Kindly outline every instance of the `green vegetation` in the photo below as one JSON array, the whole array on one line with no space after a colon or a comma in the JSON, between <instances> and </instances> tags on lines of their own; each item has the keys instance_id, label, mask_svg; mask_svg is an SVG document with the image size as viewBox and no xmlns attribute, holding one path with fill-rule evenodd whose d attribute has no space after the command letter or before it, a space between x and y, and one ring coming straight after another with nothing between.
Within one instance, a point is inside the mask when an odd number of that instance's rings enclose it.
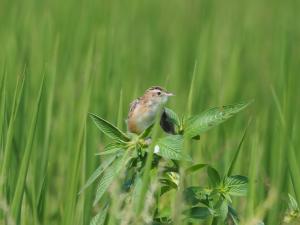
<instances>
[{"instance_id":1,"label":"green vegetation","mask_svg":"<svg viewBox=\"0 0 300 225\"><path fill-rule=\"evenodd\" d=\"M109 224L129 224L133 217L137 224L151 224L153 210L158 209L161 220L175 224L222 224L220 218L225 218L226 206L233 222L239 216L240 224L299 224L300 180L299 123L300 45L299 1L289 0L285 1L255 0L246 2L235 0L146 1L142 0L124 1L113 0L91 1L45 1L29 0L19 1L1 0L0 8L0 224L20 224L25 225L64 224L69 225L107 222ZM143 94L144 90L153 85L160 85L175 94L167 106L176 126L177 135L168 136L156 125L140 137L131 136L126 133L125 121L131 100ZM221 106L253 99L253 103L229 121L222 123L227 117L209 117L214 113L223 112ZM160 156L152 153L136 163L128 152L143 152L147 143L141 141L150 135L153 139L148 149L155 149L156 143L160 146ZM143 172L134 183L137 188L131 189L132 177L140 172L137 168L143 168ZM213 210L202 202L208 197L219 210ZM163 172L163 167L176 165L177 171ZM244 105L228 105L234 114ZM162 196L155 191L162 182L165 186ZM131 201L126 202L128 190L133 193ZM137 163L131 171L122 166ZM209 120L214 129L202 124ZM110 124L115 124L118 129L112 132ZM107 136L96 129L93 119L97 125ZM227 201L217 201L220 196ZM123 151L125 146L132 151ZM153 169L154 161L159 164ZM194 217L187 220L182 217Z\"/></svg>"},{"instance_id":2,"label":"green vegetation","mask_svg":"<svg viewBox=\"0 0 300 225\"><path fill-rule=\"evenodd\" d=\"M247 194L248 178L240 175L231 176L244 136L236 152L228 171L222 179L220 175L216 169L206 164L195 164L184 169L182 173L180 164L183 161L193 162L191 157L183 154L184 143L196 136L200 135L204 131L214 127L226 120L249 105L244 103L233 105L220 107L211 109L199 115L180 119L178 115L170 109L166 108L164 110L167 114L167 118L172 126L178 131L171 135L155 140L151 135L153 124L140 135L131 134L131 138L121 131L116 127L103 119L93 114L91 116L98 128L105 134L115 141L109 145L101 155L112 155L111 159L102 159L109 162L97 169L88 180L84 188L87 188L96 178L101 176L97 189L95 198L94 205L98 203L117 177L123 177L118 185L122 185L120 193L124 195L118 211L127 210L132 204L132 208L138 210L133 216L128 218L128 224L174 224L171 214L164 216L164 209L160 209L159 205L163 200L163 195L172 190L184 193L182 203L177 208L182 215L179 223L196 219L212 221L212 224L228 224L231 220L235 225L239 225L239 218L235 209L231 207L232 201L231 196L244 196ZM195 186L187 187L179 184L186 183L186 178L189 173L202 169L207 167L207 172L209 183L208 187ZM105 199L102 204L106 207L99 211L90 224L104 224L111 204L114 199ZM141 212L145 207L142 203L147 202L147 198L146 193L154 198L156 196L154 203L147 211L149 219L147 220L141 216ZM152 189L148 187L156 183L156 187ZM125 177L121 172L123 167ZM120 224L121 220L116 222Z\"/></svg>"}]
</instances>

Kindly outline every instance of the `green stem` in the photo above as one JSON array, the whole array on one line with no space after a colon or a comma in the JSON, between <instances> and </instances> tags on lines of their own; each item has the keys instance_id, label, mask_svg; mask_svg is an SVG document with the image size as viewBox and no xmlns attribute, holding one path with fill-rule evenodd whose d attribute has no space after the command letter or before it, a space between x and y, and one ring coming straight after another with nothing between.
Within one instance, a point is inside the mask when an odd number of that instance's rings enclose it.
<instances>
[{"instance_id":1,"label":"green stem","mask_svg":"<svg viewBox=\"0 0 300 225\"><path fill-rule=\"evenodd\" d=\"M218 223L218 217L214 217L212 221L211 225L217 225Z\"/></svg>"}]
</instances>

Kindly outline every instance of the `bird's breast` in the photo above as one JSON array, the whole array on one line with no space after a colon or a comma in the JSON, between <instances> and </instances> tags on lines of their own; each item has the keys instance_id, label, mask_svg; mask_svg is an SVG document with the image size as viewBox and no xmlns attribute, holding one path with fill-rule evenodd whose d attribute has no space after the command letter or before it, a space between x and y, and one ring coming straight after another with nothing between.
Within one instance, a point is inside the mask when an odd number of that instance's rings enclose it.
<instances>
[{"instance_id":1,"label":"bird's breast","mask_svg":"<svg viewBox=\"0 0 300 225\"><path fill-rule=\"evenodd\" d=\"M128 128L130 132L139 133L143 132L144 130L154 123L154 121L158 112L158 107L137 107L132 114L130 118L128 118Z\"/></svg>"}]
</instances>

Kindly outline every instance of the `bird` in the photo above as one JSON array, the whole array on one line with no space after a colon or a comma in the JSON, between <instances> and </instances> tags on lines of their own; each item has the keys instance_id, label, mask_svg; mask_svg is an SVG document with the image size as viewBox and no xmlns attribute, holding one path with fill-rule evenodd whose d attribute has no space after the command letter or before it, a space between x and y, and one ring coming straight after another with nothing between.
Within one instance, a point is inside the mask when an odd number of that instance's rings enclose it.
<instances>
[{"instance_id":1,"label":"bird","mask_svg":"<svg viewBox=\"0 0 300 225\"><path fill-rule=\"evenodd\" d=\"M154 124L156 117L159 116L161 117L161 123L162 125L162 120L164 113L164 107L170 97L175 95L158 86L153 86L148 88L142 96L134 100L130 105L127 121L127 128L130 133L140 134L149 127Z\"/></svg>"}]
</instances>

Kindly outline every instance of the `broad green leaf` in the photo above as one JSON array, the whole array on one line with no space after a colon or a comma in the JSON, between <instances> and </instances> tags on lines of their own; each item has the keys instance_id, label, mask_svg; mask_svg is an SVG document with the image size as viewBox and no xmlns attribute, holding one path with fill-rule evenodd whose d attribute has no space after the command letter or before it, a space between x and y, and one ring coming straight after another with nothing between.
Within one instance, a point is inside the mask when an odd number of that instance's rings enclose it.
<instances>
[{"instance_id":1,"label":"broad green leaf","mask_svg":"<svg viewBox=\"0 0 300 225\"><path fill-rule=\"evenodd\" d=\"M207 167L207 173L209 178L210 184L213 186L211 187L216 187L220 184L221 180L220 176L217 170L210 166Z\"/></svg>"},{"instance_id":2,"label":"broad green leaf","mask_svg":"<svg viewBox=\"0 0 300 225\"><path fill-rule=\"evenodd\" d=\"M184 214L188 216L189 218L196 219L200 219L204 220L209 218L212 214L210 209L206 207L193 207L189 209L185 211L184 210Z\"/></svg>"},{"instance_id":3,"label":"broad green leaf","mask_svg":"<svg viewBox=\"0 0 300 225\"><path fill-rule=\"evenodd\" d=\"M184 197L185 200L187 204L191 205L195 205L199 203L200 201L200 199L199 199L197 194L196 193L198 189L196 188L198 187L189 187L185 189L183 193Z\"/></svg>"},{"instance_id":4,"label":"broad green leaf","mask_svg":"<svg viewBox=\"0 0 300 225\"><path fill-rule=\"evenodd\" d=\"M227 217L228 211L228 204L226 200L220 198L219 202L216 204L215 209L216 213L220 218L223 223Z\"/></svg>"},{"instance_id":5,"label":"broad green leaf","mask_svg":"<svg viewBox=\"0 0 300 225\"><path fill-rule=\"evenodd\" d=\"M115 159L115 157L113 157L103 160L103 164L102 162L101 164L93 173L89 178L86 183L81 189L79 193L80 194L87 188L101 175L102 175L103 172L112 164Z\"/></svg>"},{"instance_id":6,"label":"broad green leaf","mask_svg":"<svg viewBox=\"0 0 300 225\"><path fill-rule=\"evenodd\" d=\"M205 204L209 202L206 202L207 197L211 192L210 190L202 187L195 186L191 186L191 187L186 188L183 193L186 203L190 205L195 205L201 202Z\"/></svg>"},{"instance_id":7,"label":"broad green leaf","mask_svg":"<svg viewBox=\"0 0 300 225\"><path fill-rule=\"evenodd\" d=\"M104 223L106 219L108 211L108 207L107 205L104 209L99 211L95 217L94 216L90 223L90 225L104 225Z\"/></svg>"},{"instance_id":8,"label":"broad green leaf","mask_svg":"<svg viewBox=\"0 0 300 225\"><path fill-rule=\"evenodd\" d=\"M182 159L186 160L191 161L191 158L188 156L183 156L181 152L183 147L183 137L180 135L169 135L171 136L167 136L158 140L156 146L155 144L154 153L155 153L161 156L166 159L180 160Z\"/></svg>"},{"instance_id":9,"label":"broad green leaf","mask_svg":"<svg viewBox=\"0 0 300 225\"><path fill-rule=\"evenodd\" d=\"M179 128L180 126L180 119L178 115L172 110L168 108L164 108L164 110L168 118L168 120L174 124Z\"/></svg>"},{"instance_id":10,"label":"broad green leaf","mask_svg":"<svg viewBox=\"0 0 300 225\"><path fill-rule=\"evenodd\" d=\"M247 107L250 103L242 103L238 104L230 105L219 107L212 108L204 112L199 115L193 116L187 119L187 120L184 127L184 134L188 137L192 138L218 125L222 123L233 116L234 115Z\"/></svg>"},{"instance_id":11,"label":"broad green leaf","mask_svg":"<svg viewBox=\"0 0 300 225\"><path fill-rule=\"evenodd\" d=\"M247 194L248 182L248 178L244 176L236 175L234 176L226 177L224 181L225 190L226 189L228 190L228 194L235 196L244 196Z\"/></svg>"},{"instance_id":12,"label":"broad green leaf","mask_svg":"<svg viewBox=\"0 0 300 225\"><path fill-rule=\"evenodd\" d=\"M116 127L107 121L94 114L90 113L89 115L93 120L97 127L105 134L109 137L118 142L127 142L131 139L128 136Z\"/></svg>"},{"instance_id":13,"label":"broad green leaf","mask_svg":"<svg viewBox=\"0 0 300 225\"><path fill-rule=\"evenodd\" d=\"M187 168L185 171L186 174L189 174L197 171L207 166L207 164L196 164L192 166Z\"/></svg>"},{"instance_id":14,"label":"broad green leaf","mask_svg":"<svg viewBox=\"0 0 300 225\"><path fill-rule=\"evenodd\" d=\"M126 165L127 155L127 154L122 155L124 156L120 156L114 160L110 167L107 168L104 174L101 178L97 187L95 199L93 204L95 205L99 202L103 195L110 186L111 185L113 181L119 173L121 171L122 167Z\"/></svg>"}]
</instances>

